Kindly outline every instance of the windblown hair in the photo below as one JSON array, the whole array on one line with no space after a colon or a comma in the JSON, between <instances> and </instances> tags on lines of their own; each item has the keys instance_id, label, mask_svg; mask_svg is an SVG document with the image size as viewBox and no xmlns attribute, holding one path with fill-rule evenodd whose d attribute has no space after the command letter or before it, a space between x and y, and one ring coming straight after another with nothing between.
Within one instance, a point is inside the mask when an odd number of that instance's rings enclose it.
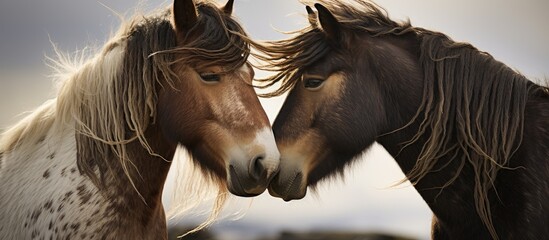
<instances>
[{"instance_id":1,"label":"windblown hair","mask_svg":"<svg viewBox=\"0 0 549 240\"><path fill-rule=\"evenodd\" d=\"M76 130L77 148L77 162L79 170L86 175L100 188L105 187L105 174L116 166L121 166L126 176L137 191L134 180L139 174L127 153L126 145L137 140L152 155L158 156L151 148L144 135L148 126L156 121L158 90L163 87L175 87L174 83L180 78L172 69L173 65L180 62L191 67L218 65L224 65L229 71L239 67L246 62L250 52L248 40L245 33L238 23L212 3L204 0L195 4L199 15L197 24L188 31L183 45L177 45L175 32L170 21L171 11L167 10L148 16L138 15L127 21L123 21L121 28L104 46L100 53L89 59L84 54L74 59L56 50L59 59L50 59L60 86L57 98L47 103L3 134L0 140L0 152L8 151L20 146L34 142L53 127ZM226 189L218 184L220 193L212 216L218 214L226 197ZM201 194L202 190L194 188L196 194ZM210 178L215 178L215 174L208 174ZM214 182L222 181L216 178Z\"/></svg>"},{"instance_id":2,"label":"windblown hair","mask_svg":"<svg viewBox=\"0 0 549 240\"><path fill-rule=\"evenodd\" d=\"M79 168L98 183L102 182L95 175L94 168L98 166L102 173L111 168L112 158L118 158L127 176L132 179L130 172L131 162L127 155L125 147L127 143L139 140L142 146L148 150L150 154L155 155L144 137L144 133L148 125L155 122L156 114L157 93L159 87L174 87L173 83L179 78L172 69L173 64L180 62L193 67L217 65L227 66L229 70L239 67L245 62L249 52L248 44L238 34L231 34L232 31L245 34L237 22L226 16L215 6L206 2L201 2L196 5L200 16L197 23L186 35L193 36L193 40L186 40L184 46L176 46L176 34L170 22L170 11L148 17L136 17L122 27L119 33L107 44L98 60L90 62L74 75L72 80L63 86L60 97L66 93L71 101L67 109L77 122L76 129L80 134L78 148L80 154L78 160ZM109 55L118 50L123 55L123 59L119 64L101 63L109 60ZM92 92L82 94L87 89Z\"/></svg>"},{"instance_id":3,"label":"windblown hair","mask_svg":"<svg viewBox=\"0 0 549 240\"><path fill-rule=\"evenodd\" d=\"M265 79L259 79L258 81L266 83L262 88L266 88L274 85L280 82L280 87L276 90L270 93L263 94L262 96L267 97L278 96L293 88L300 79L303 73L303 69L318 61L328 54L333 48L315 19L310 19L315 23L300 30L287 33L295 35L292 38L274 41L267 41L263 43L259 43L253 42L253 48L259 52L253 56L261 61L266 62L267 64L256 66L260 69L275 72L277 74ZM306 5L312 5L313 2L318 2L329 8L330 10L337 18L345 32L362 31L366 31L376 35L382 35L391 33L399 35L413 30L409 22L401 24L396 23L389 19L385 11L373 3L359 1L353 3L359 7L353 7L351 2L341 3L337 1L327 0L317 1L301 0Z\"/></svg>"},{"instance_id":4,"label":"windblown hair","mask_svg":"<svg viewBox=\"0 0 549 240\"><path fill-rule=\"evenodd\" d=\"M492 220L488 195L491 190L497 194L494 184L499 170L509 168L509 160L520 145L523 136L524 112L528 94L535 88L543 88L529 82L526 78L492 58L489 54L481 52L469 44L454 42L444 34L410 26L410 22L398 23L392 21L384 10L372 3L358 0L351 3L332 0L320 0L319 2L329 9L339 21L342 29L343 38L348 34L366 32L375 37L391 35L395 36L411 33L416 34L420 47L420 58L418 59L424 75L424 85L421 104L416 113L409 123L393 132L403 129L414 123L419 123L419 130L413 138L402 144L404 148L416 142L421 138L427 139L413 169L406 173L407 178L414 184L431 172L441 170L434 167L442 157L450 157L447 163L441 163L444 167L453 161L459 161L459 169L455 174L444 186L440 186L441 190L453 183L466 165L473 169L475 181L474 192L476 210L492 236L498 238ZM267 87L280 82L280 88L265 96L277 96L293 88L300 79L303 70L325 56L333 47L313 21L313 25L294 33L298 34L289 39L269 42L253 47L259 50L259 58L267 62L262 69L279 72L265 80Z\"/></svg>"}]
</instances>

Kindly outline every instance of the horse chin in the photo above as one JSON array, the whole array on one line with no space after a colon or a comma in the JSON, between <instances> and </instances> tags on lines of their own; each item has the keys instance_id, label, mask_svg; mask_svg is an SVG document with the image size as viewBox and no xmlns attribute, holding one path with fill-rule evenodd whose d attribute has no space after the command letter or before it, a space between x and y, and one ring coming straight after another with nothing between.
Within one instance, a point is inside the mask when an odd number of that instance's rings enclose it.
<instances>
[{"instance_id":1,"label":"horse chin","mask_svg":"<svg viewBox=\"0 0 549 240\"><path fill-rule=\"evenodd\" d=\"M270 195L274 197L282 198L286 202L293 200L298 200L304 198L307 191L307 186L303 183L304 179L302 171L296 173L292 174L288 177L282 177L279 175L276 176L270 184L268 190Z\"/></svg>"},{"instance_id":2,"label":"horse chin","mask_svg":"<svg viewBox=\"0 0 549 240\"><path fill-rule=\"evenodd\" d=\"M231 182L228 183L228 191L234 195L242 197L254 197L259 195L264 192L266 188L258 189L259 188L253 189L249 189L247 190L243 188L240 184L235 184Z\"/></svg>"},{"instance_id":3,"label":"horse chin","mask_svg":"<svg viewBox=\"0 0 549 240\"><path fill-rule=\"evenodd\" d=\"M242 170L236 166L230 164L229 168L228 175L227 187L230 192L235 195L243 197L252 197L257 196L261 194L266 190L268 183L268 178L256 179L251 178L247 171Z\"/></svg>"}]
</instances>

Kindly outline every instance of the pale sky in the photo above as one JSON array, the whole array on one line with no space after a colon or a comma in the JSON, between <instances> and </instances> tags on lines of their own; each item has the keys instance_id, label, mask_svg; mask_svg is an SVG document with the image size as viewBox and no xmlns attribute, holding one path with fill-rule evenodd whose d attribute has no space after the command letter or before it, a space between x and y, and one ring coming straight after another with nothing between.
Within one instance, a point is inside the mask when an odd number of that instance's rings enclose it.
<instances>
[{"instance_id":1,"label":"pale sky","mask_svg":"<svg viewBox=\"0 0 549 240\"><path fill-rule=\"evenodd\" d=\"M378 145L347 171L345 180L321 185L318 197L309 195L304 199L287 203L271 197L266 193L254 199L243 218L236 220L224 220L213 226L229 234L224 239L238 238L228 233L237 233L246 229L250 231L274 231L284 229L305 231L313 229L339 229L361 231L378 231L409 235L424 239L429 238L431 214L426 205L413 188L406 184L396 187L389 187L403 176L392 158ZM49 72L44 66L44 55L53 56L49 38L63 51L72 52L90 45L100 45L118 25L118 18L97 1L74 0L24 1L0 0L0 129L21 118L20 113L33 109L49 98L54 96L53 86L46 76ZM394 20L410 19L413 25L445 33L456 40L469 42L532 79L540 79L549 75L549 0L464 0L460 1L440 0L377 0L378 4L386 9ZM284 37L273 29L285 31L296 30L306 25L305 8L295 0L235 0L234 13L251 36L258 39L279 39ZM275 118L284 98L262 99L262 103L271 121ZM134 1L126 0L111 1L103 0L104 4L119 12L129 12L136 6ZM166 4L166 1L151 1L144 4L146 10ZM230 209L241 209L249 203L248 199L237 198L237 203ZM257 72L260 77L266 73Z\"/></svg>"}]
</instances>

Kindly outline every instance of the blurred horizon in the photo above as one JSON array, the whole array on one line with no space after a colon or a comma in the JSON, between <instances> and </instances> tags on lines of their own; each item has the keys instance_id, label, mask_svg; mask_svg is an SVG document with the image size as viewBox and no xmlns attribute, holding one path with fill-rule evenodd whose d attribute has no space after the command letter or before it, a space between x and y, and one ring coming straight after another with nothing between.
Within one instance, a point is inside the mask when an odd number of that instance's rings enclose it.
<instances>
[{"instance_id":1,"label":"blurred horizon","mask_svg":"<svg viewBox=\"0 0 549 240\"><path fill-rule=\"evenodd\" d=\"M224 232L224 239L243 239L255 237L259 234L273 234L281 230L306 231L321 229L353 231L379 231L421 239L428 239L430 235L431 212L425 203L409 183L394 187L390 186L405 177L395 162L382 147L376 144L346 171L343 180L321 184L317 196L310 194L302 200L287 202L270 197L267 192L254 199L248 207L242 207L251 200L235 197L240 203L228 207L228 212L246 209L246 214L238 220L223 219L211 228ZM54 57L52 42L63 52L73 53L88 46L100 46L118 27L120 22L117 15L102 4L129 16L138 5L145 12L163 6L170 6L170 1L151 0L140 3L128 0L122 0L109 2L72 0L28 1L4 1L0 1L0 131L15 123L24 116L24 112L33 110L46 100L55 97L55 91L49 70L45 63L45 56ZM457 1L423 0L377 0L377 4L385 8L393 20L404 21L409 18L413 25L445 33L455 40L468 42L534 81L540 81L549 76L549 13L549 0L502 1L493 0L477 1L473 0ZM305 7L296 0L236 0L233 13L251 37L261 40L271 40L285 38L276 29L283 31L296 30L306 26ZM284 99L284 97L260 99L272 123ZM269 73L255 71L258 78ZM188 223L192 223L198 218L190 217ZM226 1L216 1L222 5Z\"/></svg>"}]
</instances>

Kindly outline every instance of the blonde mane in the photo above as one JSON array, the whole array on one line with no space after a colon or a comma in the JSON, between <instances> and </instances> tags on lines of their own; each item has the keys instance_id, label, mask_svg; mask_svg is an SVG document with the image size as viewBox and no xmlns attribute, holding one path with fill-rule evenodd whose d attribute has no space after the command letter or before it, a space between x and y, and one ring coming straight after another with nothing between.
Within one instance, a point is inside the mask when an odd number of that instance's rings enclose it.
<instances>
[{"instance_id":1,"label":"blonde mane","mask_svg":"<svg viewBox=\"0 0 549 240\"><path fill-rule=\"evenodd\" d=\"M88 54L84 51L73 57L60 51L54 47L56 58L49 58L59 88L57 97L45 103L11 128L7 129L0 137L0 154L18 149L30 148L50 131L75 131L78 154L77 163L79 171L90 178L99 189L105 188L103 176L105 171L112 171L112 164L119 164L135 190L137 190L134 180L139 177L139 172L129 157L126 147L128 143L137 141L152 155L159 157L151 148L144 135L148 126L156 121L158 88L171 87L178 77L171 69L172 64L179 62L191 65L198 63L205 64L221 64L235 68L244 64L249 54L247 39L241 37L246 35L236 21L223 19L222 12L214 4L207 1L195 1L201 13L215 19L224 26L214 27L209 26L198 38L182 47L177 47L176 36L171 23L171 10L166 10L147 16L137 14L129 20L123 21L119 30L107 42L97 54ZM186 190L184 197L193 196L191 201L184 199L179 199L174 203L169 217L178 216L190 207L184 206L209 194L204 188L217 188L216 201L211 214L207 221L195 230L205 227L215 220L227 199L227 191L221 180L211 174L206 173L201 179L186 177L176 184L178 190ZM187 166L184 173L195 177L197 171L204 173L204 169L197 169ZM220 41L219 37L229 40Z\"/></svg>"},{"instance_id":2,"label":"blonde mane","mask_svg":"<svg viewBox=\"0 0 549 240\"><path fill-rule=\"evenodd\" d=\"M140 24L151 20L144 17L135 17L128 21L123 21L119 30L104 46L99 53L93 55L84 50L75 56L64 54L55 47L56 58L48 58L55 82L59 87L57 97L48 101L15 125L4 132L0 140L0 151L5 152L19 148L32 147L33 143L45 137L49 131L60 131L64 129L74 129L77 138L78 162L79 170L88 176L96 186L100 187L102 183L99 179L95 169L85 159L90 152L105 153L113 153L113 156L94 158L98 160L108 161L114 156L118 159L126 175L136 190L131 171L133 164L127 155L126 144L138 140L151 155L156 155L151 149L144 136L147 126L155 120L157 98L154 86L161 81L171 83L177 76L171 72L169 66L171 61L168 54L160 54L151 57L152 63L148 66L140 61L133 66L128 66L126 46L131 35ZM167 11L154 20L166 19L164 28L169 27ZM121 71L126 67L135 67L136 71ZM140 81L126 81L135 77ZM160 47L175 47L175 39L172 46L157 46ZM151 50L158 51L165 48Z\"/></svg>"}]
</instances>

